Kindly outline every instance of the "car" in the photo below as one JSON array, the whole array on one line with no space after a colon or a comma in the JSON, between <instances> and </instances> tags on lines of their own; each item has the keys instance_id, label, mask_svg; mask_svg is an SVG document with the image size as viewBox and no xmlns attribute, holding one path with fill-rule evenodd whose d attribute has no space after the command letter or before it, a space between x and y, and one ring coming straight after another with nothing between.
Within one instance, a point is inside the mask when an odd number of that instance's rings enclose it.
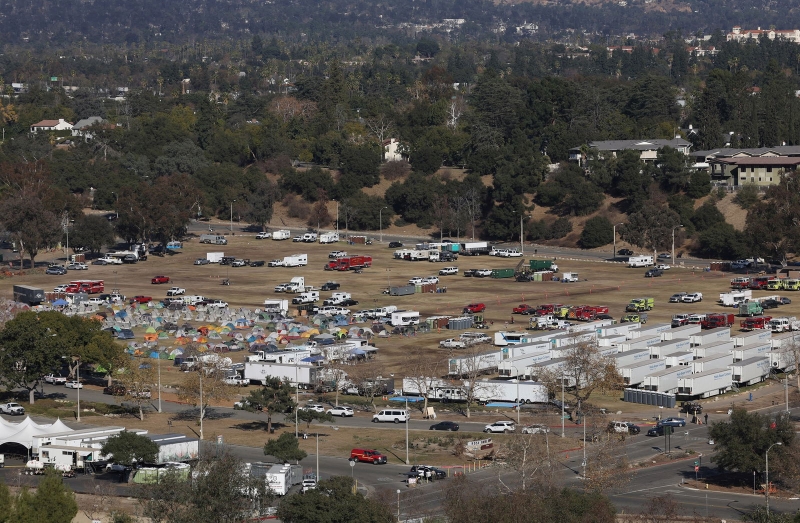
<instances>
[{"instance_id":1,"label":"car","mask_svg":"<svg viewBox=\"0 0 800 523\"><path fill-rule=\"evenodd\" d=\"M46 269L45 273L49 275L63 275L67 274L67 269L62 266L51 266Z\"/></svg>"},{"instance_id":2,"label":"car","mask_svg":"<svg viewBox=\"0 0 800 523\"><path fill-rule=\"evenodd\" d=\"M376 450L366 449L352 449L349 461L358 461L376 464L383 464L387 463L388 459L387 457Z\"/></svg>"},{"instance_id":3,"label":"car","mask_svg":"<svg viewBox=\"0 0 800 523\"><path fill-rule=\"evenodd\" d=\"M317 484L316 479L313 479L309 478L307 479L303 479L302 484L302 493L308 492L309 490L313 490L317 488Z\"/></svg>"},{"instance_id":4,"label":"car","mask_svg":"<svg viewBox=\"0 0 800 523\"><path fill-rule=\"evenodd\" d=\"M53 290L53 292L58 293L62 293L66 292L66 291L69 286L68 284L57 285Z\"/></svg>"},{"instance_id":5,"label":"car","mask_svg":"<svg viewBox=\"0 0 800 523\"><path fill-rule=\"evenodd\" d=\"M649 269L644 275L646 278L659 277L663 275L663 270L657 269Z\"/></svg>"},{"instance_id":6,"label":"car","mask_svg":"<svg viewBox=\"0 0 800 523\"><path fill-rule=\"evenodd\" d=\"M269 239L272 237L271 233L267 232L260 232L256 235L255 239L259 239L257 240L264 239Z\"/></svg>"},{"instance_id":7,"label":"car","mask_svg":"<svg viewBox=\"0 0 800 523\"><path fill-rule=\"evenodd\" d=\"M439 270L438 273L440 276L449 275L457 275L459 271L458 267L446 267Z\"/></svg>"},{"instance_id":8,"label":"car","mask_svg":"<svg viewBox=\"0 0 800 523\"><path fill-rule=\"evenodd\" d=\"M683 302L683 298L689 293L685 292L680 292L674 294L669 298L669 302L672 303L679 303Z\"/></svg>"},{"instance_id":9,"label":"car","mask_svg":"<svg viewBox=\"0 0 800 523\"><path fill-rule=\"evenodd\" d=\"M194 265L206 265L212 263L206 258L198 258L194 261Z\"/></svg>"},{"instance_id":10,"label":"car","mask_svg":"<svg viewBox=\"0 0 800 523\"><path fill-rule=\"evenodd\" d=\"M341 286L338 282L328 281L322 285L321 288L322 291L331 291L338 290Z\"/></svg>"},{"instance_id":11,"label":"car","mask_svg":"<svg viewBox=\"0 0 800 523\"><path fill-rule=\"evenodd\" d=\"M544 425L535 424L523 427L521 431L522 434L545 434L550 432L550 428Z\"/></svg>"},{"instance_id":12,"label":"car","mask_svg":"<svg viewBox=\"0 0 800 523\"><path fill-rule=\"evenodd\" d=\"M443 479L447 478L447 473L443 470L435 467L424 465L413 465L407 475L410 477L415 477L432 480L437 479Z\"/></svg>"},{"instance_id":13,"label":"car","mask_svg":"<svg viewBox=\"0 0 800 523\"><path fill-rule=\"evenodd\" d=\"M133 264L137 263L139 259L136 255L132 254L128 254L122 259L123 263L129 264Z\"/></svg>"},{"instance_id":14,"label":"car","mask_svg":"<svg viewBox=\"0 0 800 523\"><path fill-rule=\"evenodd\" d=\"M169 283L170 279L169 277L161 275L157 276L156 276L151 279L151 284L162 284Z\"/></svg>"},{"instance_id":15,"label":"car","mask_svg":"<svg viewBox=\"0 0 800 523\"><path fill-rule=\"evenodd\" d=\"M659 259L671 259L672 257L670 253L661 253L656 257Z\"/></svg>"},{"instance_id":16,"label":"car","mask_svg":"<svg viewBox=\"0 0 800 523\"><path fill-rule=\"evenodd\" d=\"M67 270L88 270L88 266L84 263L78 262L74 262L70 263L66 266Z\"/></svg>"},{"instance_id":17,"label":"car","mask_svg":"<svg viewBox=\"0 0 800 523\"><path fill-rule=\"evenodd\" d=\"M123 385L115 384L113 385L104 387L103 394L106 394L114 396L124 396L126 393L126 389Z\"/></svg>"},{"instance_id":18,"label":"car","mask_svg":"<svg viewBox=\"0 0 800 523\"><path fill-rule=\"evenodd\" d=\"M284 266L283 260L281 259L272 259L274 260L270 260L267 264L268 267L280 267Z\"/></svg>"},{"instance_id":19,"label":"car","mask_svg":"<svg viewBox=\"0 0 800 523\"><path fill-rule=\"evenodd\" d=\"M703 296L702 293L689 293L682 298L683 303L694 303L702 301Z\"/></svg>"},{"instance_id":20,"label":"car","mask_svg":"<svg viewBox=\"0 0 800 523\"><path fill-rule=\"evenodd\" d=\"M478 269L473 272L473 277L490 277L492 274L492 270L490 269Z\"/></svg>"},{"instance_id":21,"label":"car","mask_svg":"<svg viewBox=\"0 0 800 523\"><path fill-rule=\"evenodd\" d=\"M474 314L483 312L487 309L484 303L471 303L463 308L463 313L470 313Z\"/></svg>"},{"instance_id":22,"label":"car","mask_svg":"<svg viewBox=\"0 0 800 523\"><path fill-rule=\"evenodd\" d=\"M422 283L425 284L438 284L440 279L436 276L429 276L424 278L423 277Z\"/></svg>"},{"instance_id":23,"label":"car","mask_svg":"<svg viewBox=\"0 0 800 523\"><path fill-rule=\"evenodd\" d=\"M782 305L787 305L792 303L792 301L790 298L786 297L780 297L779 301L780 301Z\"/></svg>"},{"instance_id":24,"label":"car","mask_svg":"<svg viewBox=\"0 0 800 523\"><path fill-rule=\"evenodd\" d=\"M251 261L249 265L251 267L262 267L265 265L265 261L261 260L257 260L255 261Z\"/></svg>"},{"instance_id":25,"label":"car","mask_svg":"<svg viewBox=\"0 0 800 523\"><path fill-rule=\"evenodd\" d=\"M207 307L211 307L220 308L220 309L228 307L228 303L220 299L212 299L214 300L209 300L206 304Z\"/></svg>"},{"instance_id":26,"label":"car","mask_svg":"<svg viewBox=\"0 0 800 523\"><path fill-rule=\"evenodd\" d=\"M327 410L327 413L333 416L346 417L354 417L354 411L351 407L343 406L339 406L337 407L333 407Z\"/></svg>"},{"instance_id":27,"label":"car","mask_svg":"<svg viewBox=\"0 0 800 523\"><path fill-rule=\"evenodd\" d=\"M515 249L504 249L502 253L498 254L501 257L522 257L523 254Z\"/></svg>"},{"instance_id":28,"label":"car","mask_svg":"<svg viewBox=\"0 0 800 523\"><path fill-rule=\"evenodd\" d=\"M423 283L423 278L419 277L414 277L410 279L409 278L408 283L410 285L419 285Z\"/></svg>"},{"instance_id":29,"label":"car","mask_svg":"<svg viewBox=\"0 0 800 523\"><path fill-rule=\"evenodd\" d=\"M303 237L301 234L300 236L296 236L292 238L292 242L301 242L303 241Z\"/></svg>"},{"instance_id":30,"label":"car","mask_svg":"<svg viewBox=\"0 0 800 523\"><path fill-rule=\"evenodd\" d=\"M528 304L523 303L518 306L513 308L512 311L513 314L519 314L526 315L535 314L536 308Z\"/></svg>"},{"instance_id":31,"label":"car","mask_svg":"<svg viewBox=\"0 0 800 523\"><path fill-rule=\"evenodd\" d=\"M439 342L439 346L443 348L449 348L453 349L454 348L461 349L466 348L466 343L458 339L453 338L449 338Z\"/></svg>"},{"instance_id":32,"label":"car","mask_svg":"<svg viewBox=\"0 0 800 523\"><path fill-rule=\"evenodd\" d=\"M656 426L651 428L647 431L646 435L650 437L661 436L665 435L664 434L664 427L659 425Z\"/></svg>"},{"instance_id":33,"label":"car","mask_svg":"<svg viewBox=\"0 0 800 523\"><path fill-rule=\"evenodd\" d=\"M765 299L760 302L763 309L767 310L768 309L772 309L777 308L782 304L779 300L771 299Z\"/></svg>"},{"instance_id":34,"label":"car","mask_svg":"<svg viewBox=\"0 0 800 523\"><path fill-rule=\"evenodd\" d=\"M300 408L300 410L312 411L315 412L320 413L324 413L325 409L323 405L317 404L309 404Z\"/></svg>"},{"instance_id":35,"label":"car","mask_svg":"<svg viewBox=\"0 0 800 523\"><path fill-rule=\"evenodd\" d=\"M105 256L100 258L99 257L98 261L101 260L105 262L109 265L120 265L124 262L119 258L111 256Z\"/></svg>"},{"instance_id":36,"label":"car","mask_svg":"<svg viewBox=\"0 0 800 523\"><path fill-rule=\"evenodd\" d=\"M400 248L404 246L403 243L395 241L391 242L388 245L389 248Z\"/></svg>"},{"instance_id":37,"label":"car","mask_svg":"<svg viewBox=\"0 0 800 523\"><path fill-rule=\"evenodd\" d=\"M238 376L228 376L223 380L226 385L235 386L245 386L249 385L249 380L247 380Z\"/></svg>"},{"instance_id":38,"label":"car","mask_svg":"<svg viewBox=\"0 0 800 523\"><path fill-rule=\"evenodd\" d=\"M0 405L0 412L5 414L16 415L24 415L25 411L24 407L23 407L17 403L7 403Z\"/></svg>"},{"instance_id":39,"label":"car","mask_svg":"<svg viewBox=\"0 0 800 523\"><path fill-rule=\"evenodd\" d=\"M617 251L617 254L621 256L631 256L634 254L632 250L624 248Z\"/></svg>"},{"instance_id":40,"label":"car","mask_svg":"<svg viewBox=\"0 0 800 523\"><path fill-rule=\"evenodd\" d=\"M83 388L83 384L76 380L73 380L65 382L65 386L66 388L77 389Z\"/></svg>"},{"instance_id":41,"label":"car","mask_svg":"<svg viewBox=\"0 0 800 523\"><path fill-rule=\"evenodd\" d=\"M67 380L67 378L50 373L50 374L44 376L44 380L46 383L55 384L65 384Z\"/></svg>"},{"instance_id":42,"label":"car","mask_svg":"<svg viewBox=\"0 0 800 523\"><path fill-rule=\"evenodd\" d=\"M138 295L136 296L135 296L130 300L132 304L135 303L144 304L152 301L152 297L148 296Z\"/></svg>"},{"instance_id":43,"label":"car","mask_svg":"<svg viewBox=\"0 0 800 523\"><path fill-rule=\"evenodd\" d=\"M108 265L108 262L102 259L97 259L92 262L92 265L100 265L105 266L103 265Z\"/></svg>"},{"instance_id":44,"label":"car","mask_svg":"<svg viewBox=\"0 0 800 523\"><path fill-rule=\"evenodd\" d=\"M169 296L173 296L184 295L186 291L185 290L184 288L176 287L171 287L171 288L167 290L166 295Z\"/></svg>"},{"instance_id":45,"label":"car","mask_svg":"<svg viewBox=\"0 0 800 523\"><path fill-rule=\"evenodd\" d=\"M458 431L459 427L458 423L451 421L442 421L437 423L430 426L428 430L441 431Z\"/></svg>"},{"instance_id":46,"label":"car","mask_svg":"<svg viewBox=\"0 0 800 523\"><path fill-rule=\"evenodd\" d=\"M515 424L513 421L505 420L501 420L485 426L482 432L489 433L510 433L515 431Z\"/></svg>"},{"instance_id":47,"label":"car","mask_svg":"<svg viewBox=\"0 0 800 523\"><path fill-rule=\"evenodd\" d=\"M249 264L249 260L239 259L235 259L231 264L232 267L243 267Z\"/></svg>"},{"instance_id":48,"label":"car","mask_svg":"<svg viewBox=\"0 0 800 523\"><path fill-rule=\"evenodd\" d=\"M671 268L671 266L667 264L659 264L655 266L655 269L661 270L663 271L672 269Z\"/></svg>"},{"instance_id":49,"label":"car","mask_svg":"<svg viewBox=\"0 0 800 523\"><path fill-rule=\"evenodd\" d=\"M107 302L103 299L99 297L93 297L88 299L86 303L90 304L91 305L102 305L106 303Z\"/></svg>"},{"instance_id":50,"label":"car","mask_svg":"<svg viewBox=\"0 0 800 523\"><path fill-rule=\"evenodd\" d=\"M630 431L630 426L629 422L619 421L610 421L606 429L607 432L612 433L628 434Z\"/></svg>"},{"instance_id":51,"label":"car","mask_svg":"<svg viewBox=\"0 0 800 523\"><path fill-rule=\"evenodd\" d=\"M640 433L642 429L638 426L630 422L626 422L626 423L628 427L628 433L632 435L636 435Z\"/></svg>"},{"instance_id":52,"label":"car","mask_svg":"<svg viewBox=\"0 0 800 523\"><path fill-rule=\"evenodd\" d=\"M359 304L360 303L356 300L351 298L349 298L340 302L339 305L343 306L344 307L349 307L354 306Z\"/></svg>"},{"instance_id":53,"label":"car","mask_svg":"<svg viewBox=\"0 0 800 523\"><path fill-rule=\"evenodd\" d=\"M686 419L678 417L669 417L658 421L657 425L666 426L678 427L682 427L686 426Z\"/></svg>"}]
</instances>

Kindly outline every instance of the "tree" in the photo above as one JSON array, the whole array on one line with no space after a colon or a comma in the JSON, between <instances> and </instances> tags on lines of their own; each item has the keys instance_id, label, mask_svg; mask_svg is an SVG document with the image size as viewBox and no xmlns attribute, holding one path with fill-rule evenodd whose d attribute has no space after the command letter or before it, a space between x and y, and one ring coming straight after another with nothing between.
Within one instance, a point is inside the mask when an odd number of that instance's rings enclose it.
<instances>
[{"instance_id":1,"label":"tree","mask_svg":"<svg viewBox=\"0 0 800 523\"><path fill-rule=\"evenodd\" d=\"M746 221L745 232L758 254L767 255L784 261L787 252L793 252L800 243L800 224L796 219L800 205L800 175L796 172L781 175L780 182L768 188L764 200L759 201L752 205L748 212Z\"/></svg>"},{"instance_id":2,"label":"tree","mask_svg":"<svg viewBox=\"0 0 800 523\"><path fill-rule=\"evenodd\" d=\"M374 412L378 412L375 403L375 397L382 394L383 390L376 385L380 380L383 368L376 359L372 358L355 364L350 367L349 377L351 382L359 389L360 393L367 397Z\"/></svg>"},{"instance_id":3,"label":"tree","mask_svg":"<svg viewBox=\"0 0 800 523\"><path fill-rule=\"evenodd\" d=\"M115 239L113 227L105 217L96 215L85 215L76 222L73 230L72 243L73 247L83 247L94 253L100 252L103 248L114 244Z\"/></svg>"},{"instance_id":4,"label":"tree","mask_svg":"<svg viewBox=\"0 0 800 523\"><path fill-rule=\"evenodd\" d=\"M267 431L271 433L272 425L272 418L273 414L278 413L291 412L297 405L292 397L296 390L287 382L282 381L278 378L274 377L265 377L263 385L260 389L252 391L246 399L245 406L246 410L253 410L256 405L261 406L260 410L267 413Z\"/></svg>"},{"instance_id":5,"label":"tree","mask_svg":"<svg viewBox=\"0 0 800 523\"><path fill-rule=\"evenodd\" d=\"M234 396L234 388L225 383L223 369L226 365L223 358L216 358L203 361L199 361L193 369L187 373L178 387L178 397L199 408L199 420L205 419L207 407L213 402L227 401Z\"/></svg>"},{"instance_id":6,"label":"tree","mask_svg":"<svg viewBox=\"0 0 800 523\"><path fill-rule=\"evenodd\" d=\"M3 217L1 222L19 244L21 258L27 253L31 261L31 267L35 266L35 259L41 249L54 245L61 236L60 221L54 213L46 208L41 198L30 190L21 190L6 197L0 205L0 213Z\"/></svg>"},{"instance_id":7,"label":"tree","mask_svg":"<svg viewBox=\"0 0 800 523\"><path fill-rule=\"evenodd\" d=\"M337 476L319 482L316 489L311 490L300 496L291 496L284 499L278 509L278 518L285 523L390 523L395 520L392 512L384 505L371 498L367 498L352 488L353 484L351 479Z\"/></svg>"},{"instance_id":8,"label":"tree","mask_svg":"<svg viewBox=\"0 0 800 523\"><path fill-rule=\"evenodd\" d=\"M668 248L671 244L672 234L672 229L680 224L680 218L673 210L665 209L649 201L644 203L640 211L630 215L628 223L621 227L620 235L626 241L641 248L649 249L655 251Z\"/></svg>"},{"instance_id":9,"label":"tree","mask_svg":"<svg viewBox=\"0 0 800 523\"><path fill-rule=\"evenodd\" d=\"M158 445L153 441L145 436L140 435L133 432L123 431L108 438L101 448L101 452L105 455L112 455L111 461L129 467L156 462L159 451Z\"/></svg>"},{"instance_id":10,"label":"tree","mask_svg":"<svg viewBox=\"0 0 800 523\"><path fill-rule=\"evenodd\" d=\"M264 454L274 457L281 461L286 462L293 460L299 461L307 457L307 453L299 448L299 439L289 432L285 432L276 439L269 439L264 446Z\"/></svg>"},{"instance_id":11,"label":"tree","mask_svg":"<svg viewBox=\"0 0 800 523\"><path fill-rule=\"evenodd\" d=\"M523 491L532 487L531 483L535 484L537 490L548 490L555 485L555 473L550 457L548 433L542 434L521 434L511 439L502 445L500 452L507 467L515 471L521 481L521 487Z\"/></svg>"},{"instance_id":12,"label":"tree","mask_svg":"<svg viewBox=\"0 0 800 523\"><path fill-rule=\"evenodd\" d=\"M695 199L701 198L709 194L711 190L711 177L707 172L698 170L694 172L689 176L689 180L686 191L687 195Z\"/></svg>"},{"instance_id":13,"label":"tree","mask_svg":"<svg viewBox=\"0 0 800 523\"><path fill-rule=\"evenodd\" d=\"M417 347L409 354L408 363L406 370L406 380L410 381L416 389L416 391L423 399L423 412L427 411L429 398L441 381L438 377L443 374L442 369L444 363L443 359L435 354Z\"/></svg>"},{"instance_id":14,"label":"tree","mask_svg":"<svg viewBox=\"0 0 800 523\"><path fill-rule=\"evenodd\" d=\"M115 376L124 387L125 391L124 398L137 406L140 420L144 421L143 405L150 403L151 390L156 382L156 371L152 365L146 360L138 360L132 357L128 357L126 361L120 362L123 367L122 372L118 372Z\"/></svg>"},{"instance_id":15,"label":"tree","mask_svg":"<svg viewBox=\"0 0 800 523\"><path fill-rule=\"evenodd\" d=\"M586 221L579 241L582 248L589 249L603 246L613 242L613 226L609 220L605 217L597 216Z\"/></svg>"},{"instance_id":16,"label":"tree","mask_svg":"<svg viewBox=\"0 0 800 523\"><path fill-rule=\"evenodd\" d=\"M741 185L733 200L738 205L743 209L746 210L752 207L760 198L759 188L756 184L750 183L746 183Z\"/></svg>"},{"instance_id":17,"label":"tree","mask_svg":"<svg viewBox=\"0 0 800 523\"><path fill-rule=\"evenodd\" d=\"M275 201L278 193L278 189L276 185L268 180L264 179L255 184L252 190L247 197L247 208L243 216L250 222L259 226L263 230L271 220L273 213Z\"/></svg>"},{"instance_id":18,"label":"tree","mask_svg":"<svg viewBox=\"0 0 800 523\"><path fill-rule=\"evenodd\" d=\"M13 523L13 500L8 486L4 483L0 483L0 523Z\"/></svg>"},{"instance_id":19,"label":"tree","mask_svg":"<svg viewBox=\"0 0 800 523\"><path fill-rule=\"evenodd\" d=\"M334 422L334 418L331 414L326 412L324 413L314 411L306 409L299 409L297 414L298 418L298 421L307 423L307 429L310 428L310 424L313 422L322 423L330 422Z\"/></svg>"},{"instance_id":20,"label":"tree","mask_svg":"<svg viewBox=\"0 0 800 523\"><path fill-rule=\"evenodd\" d=\"M460 367L458 373L462 379L462 389L466 406L466 417L471 418L471 405L476 402L478 398L485 389L487 385L478 379L484 372L484 366L482 363L485 357L485 350L478 345L470 345L465 351L461 351L462 356L459 360Z\"/></svg>"},{"instance_id":21,"label":"tree","mask_svg":"<svg viewBox=\"0 0 800 523\"><path fill-rule=\"evenodd\" d=\"M70 521L78 514L78 506L73 492L64 484L61 472L50 468L46 473L44 478L39 482L36 493L32 495L25 487L16 500L13 520L17 523L62 523Z\"/></svg>"},{"instance_id":22,"label":"tree","mask_svg":"<svg viewBox=\"0 0 800 523\"><path fill-rule=\"evenodd\" d=\"M774 419L758 413L748 413L744 408L734 407L729 421L711 423L709 431L709 438L714 440L716 451L711 459L720 469L732 471L749 472L753 471L762 472L765 465L765 453L770 446L779 442L784 448L776 446L771 452L777 463L786 450L794 441L794 431L791 419L786 415L779 415Z\"/></svg>"}]
</instances>

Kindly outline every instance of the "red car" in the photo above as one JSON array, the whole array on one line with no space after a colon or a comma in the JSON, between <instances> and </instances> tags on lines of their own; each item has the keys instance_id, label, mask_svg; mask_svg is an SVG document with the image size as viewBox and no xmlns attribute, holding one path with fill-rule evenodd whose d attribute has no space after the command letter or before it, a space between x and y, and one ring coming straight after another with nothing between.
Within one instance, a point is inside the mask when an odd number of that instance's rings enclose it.
<instances>
[{"instance_id":1,"label":"red car","mask_svg":"<svg viewBox=\"0 0 800 523\"><path fill-rule=\"evenodd\" d=\"M531 306L527 304L522 304L513 308L513 314L517 314L528 315L535 313L536 308Z\"/></svg>"},{"instance_id":2,"label":"red car","mask_svg":"<svg viewBox=\"0 0 800 523\"><path fill-rule=\"evenodd\" d=\"M143 304L152 301L152 297L146 296L135 296L131 299L131 303L138 303Z\"/></svg>"},{"instance_id":3,"label":"red car","mask_svg":"<svg viewBox=\"0 0 800 523\"><path fill-rule=\"evenodd\" d=\"M151 284L165 284L170 282L170 278L166 276L160 275L161 276L156 276L151 279Z\"/></svg>"},{"instance_id":4,"label":"red car","mask_svg":"<svg viewBox=\"0 0 800 523\"><path fill-rule=\"evenodd\" d=\"M481 303L472 303L463 308L463 313L471 313L473 314L483 312L486 308L485 304Z\"/></svg>"}]
</instances>

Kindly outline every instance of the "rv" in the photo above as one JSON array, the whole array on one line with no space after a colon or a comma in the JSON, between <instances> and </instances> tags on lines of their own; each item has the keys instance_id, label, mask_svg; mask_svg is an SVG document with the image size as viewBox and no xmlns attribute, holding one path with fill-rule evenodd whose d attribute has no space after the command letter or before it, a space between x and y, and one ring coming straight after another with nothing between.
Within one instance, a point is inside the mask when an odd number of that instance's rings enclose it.
<instances>
[{"instance_id":1,"label":"rv","mask_svg":"<svg viewBox=\"0 0 800 523\"><path fill-rule=\"evenodd\" d=\"M397 311L391 313L391 325L396 327L399 326L404 326L419 325L419 312L413 311Z\"/></svg>"},{"instance_id":2,"label":"rv","mask_svg":"<svg viewBox=\"0 0 800 523\"><path fill-rule=\"evenodd\" d=\"M291 238L291 232L288 230L277 230L279 231L274 231L272 234L272 239L275 240L286 240L290 238Z\"/></svg>"},{"instance_id":3,"label":"rv","mask_svg":"<svg viewBox=\"0 0 800 523\"><path fill-rule=\"evenodd\" d=\"M330 232L328 233L324 233L319 236L319 243L324 244L335 243L339 241L339 237L338 233L334 232Z\"/></svg>"},{"instance_id":4,"label":"rv","mask_svg":"<svg viewBox=\"0 0 800 523\"><path fill-rule=\"evenodd\" d=\"M633 256L628 258L628 267L635 268L646 267L654 265L653 256Z\"/></svg>"}]
</instances>

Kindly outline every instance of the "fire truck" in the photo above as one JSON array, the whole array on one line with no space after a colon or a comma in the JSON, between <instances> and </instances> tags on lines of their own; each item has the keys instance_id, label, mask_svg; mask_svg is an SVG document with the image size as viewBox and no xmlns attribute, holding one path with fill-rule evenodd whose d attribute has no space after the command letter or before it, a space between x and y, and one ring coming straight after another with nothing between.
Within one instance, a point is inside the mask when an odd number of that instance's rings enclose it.
<instances>
[{"instance_id":1,"label":"fire truck","mask_svg":"<svg viewBox=\"0 0 800 523\"><path fill-rule=\"evenodd\" d=\"M333 270L344 271L357 269L371 267L372 263L372 256L353 255L355 256L348 256L329 261L324 268L327 270Z\"/></svg>"},{"instance_id":2,"label":"fire truck","mask_svg":"<svg viewBox=\"0 0 800 523\"><path fill-rule=\"evenodd\" d=\"M762 277L757 277L752 279L749 285L749 288L755 290L761 290L766 289L768 285L771 280L776 279L773 277L768 277L764 276Z\"/></svg>"},{"instance_id":3,"label":"fire truck","mask_svg":"<svg viewBox=\"0 0 800 523\"><path fill-rule=\"evenodd\" d=\"M751 282L751 278L747 277L736 277L730 281L731 288L739 290L748 289Z\"/></svg>"},{"instance_id":4,"label":"fire truck","mask_svg":"<svg viewBox=\"0 0 800 523\"><path fill-rule=\"evenodd\" d=\"M596 319L599 314L608 314L608 307L602 306L595 306L581 305L570 309L567 316L567 319L573 319L581 321L591 321Z\"/></svg>"},{"instance_id":5,"label":"fire truck","mask_svg":"<svg viewBox=\"0 0 800 523\"><path fill-rule=\"evenodd\" d=\"M740 329L744 331L750 331L758 329L770 329L769 321L773 318L769 316L759 316L755 317L748 318L740 322Z\"/></svg>"},{"instance_id":6,"label":"fire truck","mask_svg":"<svg viewBox=\"0 0 800 523\"><path fill-rule=\"evenodd\" d=\"M104 280L77 280L70 282L65 292L70 293L80 293L95 294L104 292Z\"/></svg>"},{"instance_id":7,"label":"fire truck","mask_svg":"<svg viewBox=\"0 0 800 523\"><path fill-rule=\"evenodd\" d=\"M701 323L701 328L705 329L709 329L732 326L735 322L735 314L728 314L716 313L714 314L708 314L705 319Z\"/></svg>"}]
</instances>

